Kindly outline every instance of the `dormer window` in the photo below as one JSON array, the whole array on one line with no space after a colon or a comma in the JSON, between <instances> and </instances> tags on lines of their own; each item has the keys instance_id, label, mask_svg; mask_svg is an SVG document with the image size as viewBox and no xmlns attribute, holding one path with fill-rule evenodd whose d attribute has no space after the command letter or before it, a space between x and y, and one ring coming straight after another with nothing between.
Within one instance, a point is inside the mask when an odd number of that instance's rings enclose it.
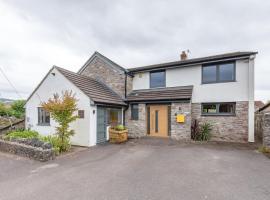
<instances>
[{"instance_id":1,"label":"dormer window","mask_svg":"<svg viewBox=\"0 0 270 200\"><path fill-rule=\"evenodd\" d=\"M161 70L163 71L156 71L150 72L150 88L166 87L166 81L165 83L166 79L165 81L166 77L165 79L166 73L165 75L165 70Z\"/></svg>"}]
</instances>

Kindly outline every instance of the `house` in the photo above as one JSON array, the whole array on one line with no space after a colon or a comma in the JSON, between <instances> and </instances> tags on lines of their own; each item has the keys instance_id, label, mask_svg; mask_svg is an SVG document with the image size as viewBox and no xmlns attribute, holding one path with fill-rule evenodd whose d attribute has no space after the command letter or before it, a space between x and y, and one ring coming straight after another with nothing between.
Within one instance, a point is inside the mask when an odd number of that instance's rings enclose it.
<instances>
[{"instance_id":1,"label":"house","mask_svg":"<svg viewBox=\"0 0 270 200\"><path fill-rule=\"evenodd\" d=\"M99 53L95 52L79 71L75 73L59 67L54 66L48 73L28 99L26 105L26 127L37 131L44 135L52 134L56 125L47 112L42 109L41 102L46 101L55 93L60 93L65 90L71 90L76 93L78 101L78 114L80 118L71 124L76 133L71 140L74 145L91 146L104 142L108 139L108 127L117 124L124 124L128 127L130 137L154 136L161 137L169 137L179 140L190 140L192 121L207 122L213 123L212 140L221 141L244 142L254 142L254 60L257 52L238 52L199 58L188 59L184 51L181 55L181 59L178 61L126 69Z\"/></svg>"}]
</instances>

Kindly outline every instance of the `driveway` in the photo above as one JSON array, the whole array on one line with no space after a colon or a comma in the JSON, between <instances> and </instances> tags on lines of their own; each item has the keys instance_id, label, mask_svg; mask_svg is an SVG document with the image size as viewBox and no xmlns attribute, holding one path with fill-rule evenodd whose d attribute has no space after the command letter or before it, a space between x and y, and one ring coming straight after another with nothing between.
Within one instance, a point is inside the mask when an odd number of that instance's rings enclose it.
<instances>
[{"instance_id":1,"label":"driveway","mask_svg":"<svg viewBox=\"0 0 270 200\"><path fill-rule=\"evenodd\" d=\"M182 199L195 200L206 199L219 200L223 199L234 200L270 200L270 160L250 147L245 145L207 144L181 144L169 140L153 139L146 138L141 140L132 140L126 144L120 145L103 145L62 156L53 161L42 163L7 154L0 153L0 200L13 199L58 200L81 199L113 199L117 200L126 199Z\"/></svg>"}]
</instances>

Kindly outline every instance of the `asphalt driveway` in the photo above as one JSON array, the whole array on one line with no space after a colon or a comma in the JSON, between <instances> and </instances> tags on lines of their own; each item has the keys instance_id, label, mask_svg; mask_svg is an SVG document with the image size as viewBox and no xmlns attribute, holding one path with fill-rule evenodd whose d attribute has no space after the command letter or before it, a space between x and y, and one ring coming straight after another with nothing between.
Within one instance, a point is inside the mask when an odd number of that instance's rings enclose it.
<instances>
[{"instance_id":1,"label":"asphalt driveway","mask_svg":"<svg viewBox=\"0 0 270 200\"><path fill-rule=\"evenodd\" d=\"M117 200L126 199L186 199L191 200L208 199L217 200L221 199L236 200L270 200L270 160L253 149L244 145L207 144L200 145L196 144L180 144L171 141L154 139L143 139L141 140L133 140L123 145L104 145L84 150L60 157L53 161L42 163L7 154L0 153L0 200L13 199L58 200L81 199L113 199Z\"/></svg>"}]
</instances>

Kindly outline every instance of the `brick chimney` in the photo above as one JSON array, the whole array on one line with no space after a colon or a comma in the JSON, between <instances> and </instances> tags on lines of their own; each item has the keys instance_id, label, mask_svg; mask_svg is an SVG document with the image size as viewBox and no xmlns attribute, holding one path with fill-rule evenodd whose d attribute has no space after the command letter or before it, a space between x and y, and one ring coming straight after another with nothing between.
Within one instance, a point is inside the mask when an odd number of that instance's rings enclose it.
<instances>
[{"instance_id":1,"label":"brick chimney","mask_svg":"<svg viewBox=\"0 0 270 200\"><path fill-rule=\"evenodd\" d=\"M185 51L182 51L181 55L180 56L181 61L182 60L186 60L187 59L187 55Z\"/></svg>"}]
</instances>

